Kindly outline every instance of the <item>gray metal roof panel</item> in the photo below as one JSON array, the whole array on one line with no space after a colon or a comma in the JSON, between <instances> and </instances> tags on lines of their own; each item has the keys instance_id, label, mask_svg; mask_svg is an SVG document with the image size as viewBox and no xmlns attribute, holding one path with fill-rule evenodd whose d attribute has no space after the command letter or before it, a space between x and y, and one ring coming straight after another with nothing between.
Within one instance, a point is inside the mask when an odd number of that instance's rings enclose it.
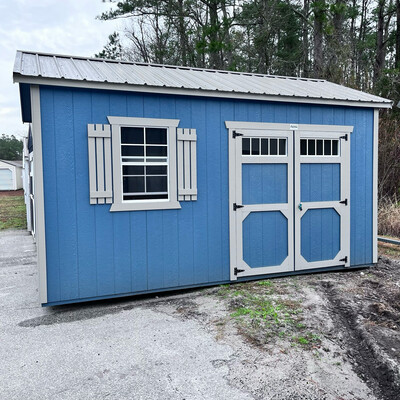
<instances>
[{"instance_id":1,"label":"gray metal roof panel","mask_svg":"<svg viewBox=\"0 0 400 400\"><path fill-rule=\"evenodd\" d=\"M123 84L131 85L180 89L194 90L198 92L205 91L215 91L229 93L276 96L278 101L280 96L307 99L315 99L354 102L377 103L391 105L391 101L386 99L326 81L326 80L276 76L228 71L221 71L197 68L171 66L89 58L30 52L17 51L14 67L14 76L49 78L98 83Z\"/></svg>"}]
</instances>

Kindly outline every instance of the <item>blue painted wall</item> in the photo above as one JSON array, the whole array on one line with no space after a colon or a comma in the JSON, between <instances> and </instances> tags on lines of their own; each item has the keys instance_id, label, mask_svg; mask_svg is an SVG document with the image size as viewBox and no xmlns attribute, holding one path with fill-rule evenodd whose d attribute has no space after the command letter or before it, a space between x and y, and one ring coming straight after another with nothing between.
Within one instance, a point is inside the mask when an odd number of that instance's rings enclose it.
<instances>
[{"instance_id":1,"label":"blue painted wall","mask_svg":"<svg viewBox=\"0 0 400 400\"><path fill-rule=\"evenodd\" d=\"M224 124L225 120L351 125L355 126L351 141L351 265L372 263L372 197L373 109L334 107L192 97L157 95L47 87L41 87L41 104L47 258L48 302L53 303L74 300L225 281L229 281L228 135ZM182 210L139 211L109 213L110 205L89 205L87 123L107 123L107 115L180 119L180 127L197 128L198 144L198 202L181 202Z\"/></svg>"}]
</instances>

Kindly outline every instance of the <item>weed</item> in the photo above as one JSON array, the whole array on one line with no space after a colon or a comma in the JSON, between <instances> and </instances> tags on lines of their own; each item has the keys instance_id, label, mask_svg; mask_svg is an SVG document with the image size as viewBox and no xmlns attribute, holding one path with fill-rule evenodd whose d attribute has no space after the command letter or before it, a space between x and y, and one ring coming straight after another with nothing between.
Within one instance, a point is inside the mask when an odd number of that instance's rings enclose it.
<instances>
[{"instance_id":1,"label":"weed","mask_svg":"<svg viewBox=\"0 0 400 400\"><path fill-rule=\"evenodd\" d=\"M261 286L272 287L274 286L273 282L269 280L266 280L262 281L258 281L257 284Z\"/></svg>"}]
</instances>

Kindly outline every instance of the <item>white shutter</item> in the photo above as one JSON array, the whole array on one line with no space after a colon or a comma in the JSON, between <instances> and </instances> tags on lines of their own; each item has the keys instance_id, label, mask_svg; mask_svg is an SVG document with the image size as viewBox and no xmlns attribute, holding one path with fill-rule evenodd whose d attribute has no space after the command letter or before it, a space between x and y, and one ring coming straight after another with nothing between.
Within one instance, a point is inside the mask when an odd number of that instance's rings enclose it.
<instances>
[{"instance_id":1,"label":"white shutter","mask_svg":"<svg viewBox=\"0 0 400 400\"><path fill-rule=\"evenodd\" d=\"M90 204L97 204L112 203L112 180L111 157L111 134L110 125L94 124L88 124L88 145L89 167Z\"/></svg>"},{"instance_id":2,"label":"white shutter","mask_svg":"<svg viewBox=\"0 0 400 400\"><path fill-rule=\"evenodd\" d=\"M177 164L178 178L178 201L192 201L197 200L197 171L196 148L197 137L196 133L196 129L187 129L177 128L177 152L178 160Z\"/></svg>"}]
</instances>

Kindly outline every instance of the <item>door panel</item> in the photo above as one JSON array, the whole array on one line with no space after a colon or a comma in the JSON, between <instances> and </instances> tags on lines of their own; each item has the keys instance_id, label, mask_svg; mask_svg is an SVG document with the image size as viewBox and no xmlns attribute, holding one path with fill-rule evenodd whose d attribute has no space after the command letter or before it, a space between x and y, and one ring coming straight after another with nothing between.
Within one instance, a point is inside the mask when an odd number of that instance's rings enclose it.
<instances>
[{"instance_id":1,"label":"door panel","mask_svg":"<svg viewBox=\"0 0 400 400\"><path fill-rule=\"evenodd\" d=\"M313 164L301 163L301 174L300 178L301 182L301 202L324 201L340 201L340 163Z\"/></svg>"},{"instance_id":2,"label":"door panel","mask_svg":"<svg viewBox=\"0 0 400 400\"><path fill-rule=\"evenodd\" d=\"M243 258L246 264L252 268L269 267L282 264L288 255L288 220L280 211L262 211L260 212L252 212L243 220Z\"/></svg>"},{"instance_id":3,"label":"door panel","mask_svg":"<svg viewBox=\"0 0 400 400\"><path fill-rule=\"evenodd\" d=\"M301 220L301 254L307 262L310 262L334 259L340 250L340 215L332 208L322 208L320 209L309 209L303 216Z\"/></svg>"},{"instance_id":4,"label":"door panel","mask_svg":"<svg viewBox=\"0 0 400 400\"><path fill-rule=\"evenodd\" d=\"M13 190L13 184L12 175L12 171L9 169L0 169L0 190Z\"/></svg>"},{"instance_id":5,"label":"door panel","mask_svg":"<svg viewBox=\"0 0 400 400\"><path fill-rule=\"evenodd\" d=\"M246 164L242 163L242 204L258 204L262 203L266 204L277 203L287 203L288 196L287 177L287 164Z\"/></svg>"}]
</instances>

